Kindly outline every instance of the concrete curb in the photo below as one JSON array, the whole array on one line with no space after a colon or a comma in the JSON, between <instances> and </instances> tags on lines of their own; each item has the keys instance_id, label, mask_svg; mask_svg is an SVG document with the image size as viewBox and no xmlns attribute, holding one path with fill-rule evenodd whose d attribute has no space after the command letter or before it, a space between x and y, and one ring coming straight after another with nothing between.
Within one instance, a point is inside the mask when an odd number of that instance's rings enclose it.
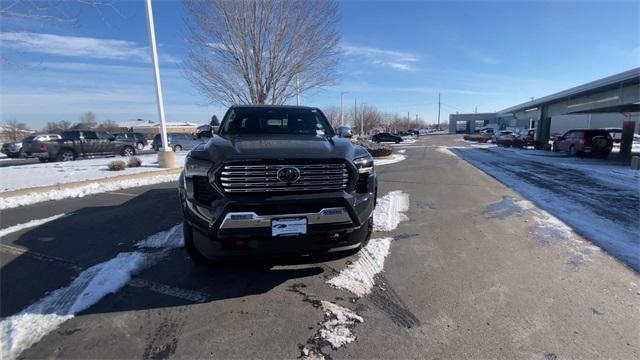
<instances>
[{"instance_id":1,"label":"concrete curb","mask_svg":"<svg viewBox=\"0 0 640 360\"><path fill-rule=\"evenodd\" d=\"M143 178L152 176L178 174L181 172L182 168L173 168L146 172L134 174L123 175L98 179L92 180L86 180L74 182L58 184L46 186L23 189L5 192L0 193L0 197L7 198L37 193L45 193L54 190L61 190L77 188L91 184L98 183L103 184L117 181L128 180Z\"/></svg>"}]
</instances>

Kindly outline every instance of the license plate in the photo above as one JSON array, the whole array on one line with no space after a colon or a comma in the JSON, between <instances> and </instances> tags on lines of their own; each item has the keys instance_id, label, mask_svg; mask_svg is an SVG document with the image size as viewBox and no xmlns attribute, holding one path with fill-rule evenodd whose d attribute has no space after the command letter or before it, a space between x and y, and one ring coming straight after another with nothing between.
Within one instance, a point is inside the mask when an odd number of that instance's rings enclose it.
<instances>
[{"instance_id":1,"label":"license plate","mask_svg":"<svg viewBox=\"0 0 640 360\"><path fill-rule=\"evenodd\" d=\"M307 218L286 218L284 219L276 219L272 220L272 236L303 235L307 234Z\"/></svg>"}]
</instances>

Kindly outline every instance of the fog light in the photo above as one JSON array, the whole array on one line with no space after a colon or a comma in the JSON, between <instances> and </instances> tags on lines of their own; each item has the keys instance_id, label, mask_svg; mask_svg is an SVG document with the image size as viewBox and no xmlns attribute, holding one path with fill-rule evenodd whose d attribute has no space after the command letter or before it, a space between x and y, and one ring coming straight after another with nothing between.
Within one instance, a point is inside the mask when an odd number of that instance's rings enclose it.
<instances>
[{"instance_id":1,"label":"fog light","mask_svg":"<svg viewBox=\"0 0 640 360\"><path fill-rule=\"evenodd\" d=\"M338 233L332 233L334 234L329 234L327 235L327 239L332 240L336 239L340 237L340 234Z\"/></svg>"}]
</instances>

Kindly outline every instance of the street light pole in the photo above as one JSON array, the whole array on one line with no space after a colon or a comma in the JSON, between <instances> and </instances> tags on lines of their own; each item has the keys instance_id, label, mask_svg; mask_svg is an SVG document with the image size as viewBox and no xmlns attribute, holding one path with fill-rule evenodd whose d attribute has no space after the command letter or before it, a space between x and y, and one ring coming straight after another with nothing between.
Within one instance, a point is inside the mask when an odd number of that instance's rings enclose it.
<instances>
[{"instance_id":1,"label":"street light pole","mask_svg":"<svg viewBox=\"0 0 640 360\"><path fill-rule=\"evenodd\" d=\"M163 149L158 152L158 162L160 167L169 168L175 167L175 155L172 149L169 148L167 138L163 100L158 61L155 33L153 14L151 0L145 0L146 14L152 65L155 86L157 107L160 123L160 130L161 141Z\"/></svg>"},{"instance_id":2,"label":"street light pole","mask_svg":"<svg viewBox=\"0 0 640 360\"><path fill-rule=\"evenodd\" d=\"M341 98L340 115L340 125L344 125L343 114L343 98L345 94L347 94L349 93L345 91L341 91Z\"/></svg>"},{"instance_id":3,"label":"street light pole","mask_svg":"<svg viewBox=\"0 0 640 360\"><path fill-rule=\"evenodd\" d=\"M361 121L361 128L360 135L363 136L365 135L363 126L365 113L365 105L368 104L364 102L362 103L361 104L362 108Z\"/></svg>"}]
</instances>

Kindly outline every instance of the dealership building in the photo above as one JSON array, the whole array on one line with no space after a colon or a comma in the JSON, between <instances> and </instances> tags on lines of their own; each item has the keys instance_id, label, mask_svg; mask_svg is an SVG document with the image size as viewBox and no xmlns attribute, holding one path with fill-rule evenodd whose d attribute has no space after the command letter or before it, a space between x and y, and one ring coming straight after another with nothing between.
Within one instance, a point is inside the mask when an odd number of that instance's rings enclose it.
<instances>
[{"instance_id":1,"label":"dealership building","mask_svg":"<svg viewBox=\"0 0 640 360\"><path fill-rule=\"evenodd\" d=\"M497 130L520 130L535 129L536 141L543 143L547 142L551 133L562 133L573 128L597 128L612 127L621 128L624 121L635 121L635 132L640 134L640 68L636 68L521 104L493 113L451 114L449 118L449 133L473 133L484 127L492 127Z\"/></svg>"}]
</instances>

